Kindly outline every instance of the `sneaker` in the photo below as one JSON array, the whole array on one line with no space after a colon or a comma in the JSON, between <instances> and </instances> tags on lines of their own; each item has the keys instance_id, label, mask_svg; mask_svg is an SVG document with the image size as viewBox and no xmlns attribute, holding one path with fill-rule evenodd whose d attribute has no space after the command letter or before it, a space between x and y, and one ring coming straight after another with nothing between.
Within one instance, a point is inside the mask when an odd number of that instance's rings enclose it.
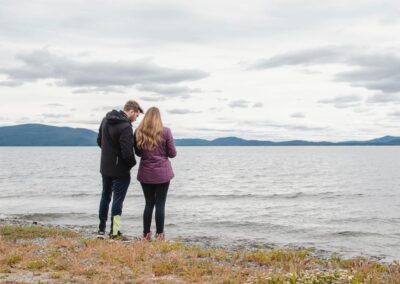
<instances>
[{"instance_id":1,"label":"sneaker","mask_svg":"<svg viewBox=\"0 0 400 284\"><path fill-rule=\"evenodd\" d=\"M105 238L105 231L99 230L97 233L97 234L96 238L99 239L100 239L104 240Z\"/></svg>"},{"instance_id":2,"label":"sneaker","mask_svg":"<svg viewBox=\"0 0 400 284\"><path fill-rule=\"evenodd\" d=\"M164 232L162 233L157 233L155 236L156 240L159 241L164 241L165 239L165 233Z\"/></svg>"},{"instance_id":3,"label":"sneaker","mask_svg":"<svg viewBox=\"0 0 400 284\"><path fill-rule=\"evenodd\" d=\"M145 234L144 232L143 237L142 239L147 241L151 241L152 239L152 232L151 231Z\"/></svg>"},{"instance_id":4,"label":"sneaker","mask_svg":"<svg viewBox=\"0 0 400 284\"><path fill-rule=\"evenodd\" d=\"M119 231L118 231L117 235L110 234L110 239L114 240L125 241L129 241L129 239L125 236Z\"/></svg>"}]
</instances>

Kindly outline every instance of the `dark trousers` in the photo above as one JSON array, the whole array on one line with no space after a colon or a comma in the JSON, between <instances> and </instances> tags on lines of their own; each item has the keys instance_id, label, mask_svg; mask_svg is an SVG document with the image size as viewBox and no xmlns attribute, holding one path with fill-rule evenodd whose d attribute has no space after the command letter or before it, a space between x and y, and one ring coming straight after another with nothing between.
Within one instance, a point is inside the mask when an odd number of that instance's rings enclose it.
<instances>
[{"instance_id":1,"label":"dark trousers","mask_svg":"<svg viewBox=\"0 0 400 284\"><path fill-rule=\"evenodd\" d=\"M156 222L156 227L157 233L163 233L164 231L165 207L166 199L170 181L166 183L158 184L151 184L141 183L146 203L144 211L143 220L143 225L144 229L143 233L146 234L150 232L153 210L156 206L155 218Z\"/></svg>"},{"instance_id":2,"label":"dark trousers","mask_svg":"<svg viewBox=\"0 0 400 284\"><path fill-rule=\"evenodd\" d=\"M99 209L99 220L100 218L99 230L105 231L106 227L106 222L108 218L109 205L112 197L113 197L112 203L111 216L112 223L110 232L113 233L114 224L115 220L118 224L117 229L119 230L120 217L122 213L123 204L130 182L130 176L124 177L111 177L102 175L102 183L103 187L101 199ZM119 218L113 218L117 216ZM118 232L114 232L115 234Z\"/></svg>"}]
</instances>

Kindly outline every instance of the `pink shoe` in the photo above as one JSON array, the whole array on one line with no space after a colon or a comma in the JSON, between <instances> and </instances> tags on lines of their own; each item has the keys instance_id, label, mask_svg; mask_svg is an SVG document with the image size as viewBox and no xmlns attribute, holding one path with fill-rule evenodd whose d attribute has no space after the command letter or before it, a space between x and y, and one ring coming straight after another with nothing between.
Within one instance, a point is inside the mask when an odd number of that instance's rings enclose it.
<instances>
[{"instance_id":1,"label":"pink shoe","mask_svg":"<svg viewBox=\"0 0 400 284\"><path fill-rule=\"evenodd\" d=\"M150 241L152 240L152 232L151 231L146 234L143 234L143 240Z\"/></svg>"},{"instance_id":2,"label":"pink shoe","mask_svg":"<svg viewBox=\"0 0 400 284\"><path fill-rule=\"evenodd\" d=\"M162 233L157 233L155 236L156 240L159 241L164 241L165 239L165 233L164 232Z\"/></svg>"}]
</instances>

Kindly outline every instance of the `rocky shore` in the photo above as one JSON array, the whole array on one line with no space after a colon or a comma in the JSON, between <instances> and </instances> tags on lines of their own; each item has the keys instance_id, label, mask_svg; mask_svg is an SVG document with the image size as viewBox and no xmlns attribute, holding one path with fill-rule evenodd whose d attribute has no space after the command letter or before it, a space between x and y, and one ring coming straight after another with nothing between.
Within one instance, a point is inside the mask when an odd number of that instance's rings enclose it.
<instances>
[{"instance_id":1,"label":"rocky shore","mask_svg":"<svg viewBox=\"0 0 400 284\"><path fill-rule=\"evenodd\" d=\"M18 220L0 220L0 283L400 283L400 266L399 262L383 263L376 260L359 257L350 259L343 259L334 254L327 258L322 258L312 250L292 249L271 249L233 250L200 246L183 242L155 241L149 242L133 238L129 241L96 240L91 229L63 226L49 226Z\"/></svg>"}]
</instances>

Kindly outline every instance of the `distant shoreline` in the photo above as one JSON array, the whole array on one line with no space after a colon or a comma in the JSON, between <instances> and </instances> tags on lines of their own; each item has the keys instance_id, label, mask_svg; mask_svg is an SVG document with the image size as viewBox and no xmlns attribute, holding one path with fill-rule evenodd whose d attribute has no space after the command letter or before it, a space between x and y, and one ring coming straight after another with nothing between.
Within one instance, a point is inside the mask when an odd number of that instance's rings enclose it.
<instances>
[{"instance_id":1,"label":"distant shoreline","mask_svg":"<svg viewBox=\"0 0 400 284\"><path fill-rule=\"evenodd\" d=\"M358 146L367 147L399 147L400 145L393 145L371 144L366 145L364 144L349 144L351 145L343 144L339 145L175 145L178 147L197 147L201 148L210 147L360 147ZM75 147L96 148L99 146L95 145L0 145L0 148L5 148L9 147L18 148L30 147L34 148L59 147Z\"/></svg>"},{"instance_id":2,"label":"distant shoreline","mask_svg":"<svg viewBox=\"0 0 400 284\"><path fill-rule=\"evenodd\" d=\"M15 147L20 146L46 146L50 147L55 146L97 146L96 142L97 138L97 132L88 129L65 127L59 127L41 124L21 124L23 125L8 126L0 127L0 147L3 146ZM233 136L229 137L222 137L210 140L195 138L183 138L175 139L176 146L241 146L250 146L254 147L259 146L400 146L400 136L386 136L364 141L343 141L339 142L319 141L309 141L294 138L288 141L248 140Z\"/></svg>"}]
</instances>

